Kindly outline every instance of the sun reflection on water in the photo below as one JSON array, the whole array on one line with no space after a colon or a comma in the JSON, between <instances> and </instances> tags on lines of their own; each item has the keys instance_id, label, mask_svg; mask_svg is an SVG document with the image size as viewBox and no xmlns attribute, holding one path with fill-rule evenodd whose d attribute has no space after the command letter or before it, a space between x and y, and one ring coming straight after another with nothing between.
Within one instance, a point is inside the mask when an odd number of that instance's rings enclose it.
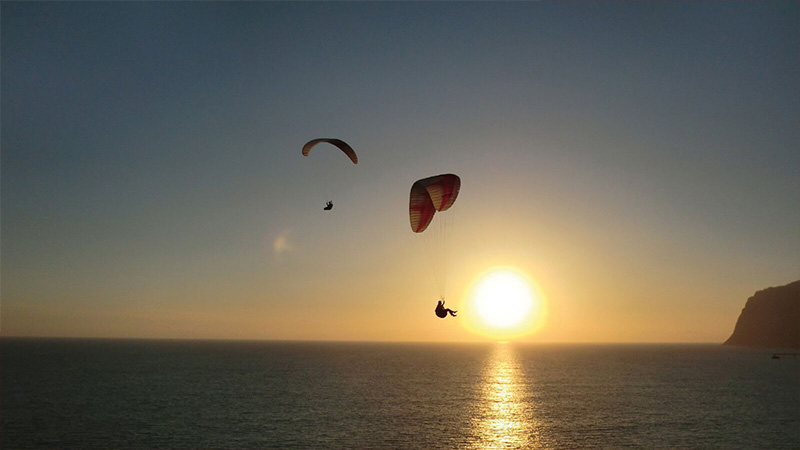
<instances>
[{"instance_id":1,"label":"sun reflection on water","mask_svg":"<svg viewBox=\"0 0 800 450\"><path fill-rule=\"evenodd\" d=\"M479 409L473 424L477 440L473 448L496 449L529 448L536 447L535 424L531 422L529 400L520 363L515 349L509 345L497 345L484 370L484 378Z\"/></svg>"}]
</instances>

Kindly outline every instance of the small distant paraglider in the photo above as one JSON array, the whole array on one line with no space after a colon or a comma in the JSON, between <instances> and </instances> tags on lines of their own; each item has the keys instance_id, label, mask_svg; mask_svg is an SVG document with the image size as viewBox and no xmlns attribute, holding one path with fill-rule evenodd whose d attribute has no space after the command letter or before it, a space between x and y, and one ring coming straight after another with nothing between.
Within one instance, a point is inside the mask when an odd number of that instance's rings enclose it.
<instances>
[{"instance_id":1,"label":"small distant paraglider","mask_svg":"<svg viewBox=\"0 0 800 450\"><path fill-rule=\"evenodd\" d=\"M328 143L336 147L342 151L354 164L358 164L358 156L350 145L340 139L332 138L318 138L310 141L305 144L302 149L302 154L309 157L309 153L313 147L320 143ZM333 209L333 203L330 199L322 210L329 211Z\"/></svg>"}]
</instances>

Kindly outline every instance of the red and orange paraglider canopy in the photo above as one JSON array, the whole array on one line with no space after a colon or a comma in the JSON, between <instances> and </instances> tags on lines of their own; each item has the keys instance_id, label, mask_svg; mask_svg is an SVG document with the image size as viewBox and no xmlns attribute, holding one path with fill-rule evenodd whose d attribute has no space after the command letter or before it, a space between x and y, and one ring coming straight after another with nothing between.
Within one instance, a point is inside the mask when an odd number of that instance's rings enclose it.
<instances>
[{"instance_id":1,"label":"red and orange paraglider canopy","mask_svg":"<svg viewBox=\"0 0 800 450\"><path fill-rule=\"evenodd\" d=\"M410 194L409 208L410 226L415 233L421 233L427 228L437 211L445 211L453 205L459 193L461 181L457 175L451 174L443 174L418 180L412 186Z\"/></svg>"}]
</instances>

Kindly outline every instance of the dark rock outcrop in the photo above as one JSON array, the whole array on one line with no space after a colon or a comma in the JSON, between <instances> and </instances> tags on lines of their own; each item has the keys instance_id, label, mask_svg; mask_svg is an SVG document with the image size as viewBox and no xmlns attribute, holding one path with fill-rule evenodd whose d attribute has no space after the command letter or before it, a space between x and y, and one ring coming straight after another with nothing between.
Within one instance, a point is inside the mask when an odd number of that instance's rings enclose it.
<instances>
[{"instance_id":1,"label":"dark rock outcrop","mask_svg":"<svg viewBox=\"0 0 800 450\"><path fill-rule=\"evenodd\" d=\"M800 280L783 286L772 287L759 291L749 298L738 319L732 335L724 344L728 345L762 347L800 347Z\"/></svg>"}]
</instances>

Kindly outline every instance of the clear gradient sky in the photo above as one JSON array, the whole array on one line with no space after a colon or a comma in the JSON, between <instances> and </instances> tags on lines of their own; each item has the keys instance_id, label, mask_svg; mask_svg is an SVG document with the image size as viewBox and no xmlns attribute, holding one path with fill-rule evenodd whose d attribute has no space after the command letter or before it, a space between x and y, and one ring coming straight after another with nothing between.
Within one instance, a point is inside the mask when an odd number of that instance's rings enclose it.
<instances>
[{"instance_id":1,"label":"clear gradient sky","mask_svg":"<svg viewBox=\"0 0 800 450\"><path fill-rule=\"evenodd\" d=\"M547 300L548 316L541 330L524 338L534 342L721 342L729 336L746 298L756 290L797 280L800 270L800 9L797 1L601 1L589 2L430 3L124 2L3 2L0 8L2 191L2 335L270 339L458 341L482 339L456 319L439 320L433 314L436 298L408 224L408 192L414 180L447 171L461 175L448 282L448 306L458 309L473 280L493 266L513 266L533 279ZM338 137L350 143L361 157L357 167L330 150L300 155L302 144L316 137ZM337 206L328 214L320 209L330 196Z\"/></svg>"}]
</instances>

